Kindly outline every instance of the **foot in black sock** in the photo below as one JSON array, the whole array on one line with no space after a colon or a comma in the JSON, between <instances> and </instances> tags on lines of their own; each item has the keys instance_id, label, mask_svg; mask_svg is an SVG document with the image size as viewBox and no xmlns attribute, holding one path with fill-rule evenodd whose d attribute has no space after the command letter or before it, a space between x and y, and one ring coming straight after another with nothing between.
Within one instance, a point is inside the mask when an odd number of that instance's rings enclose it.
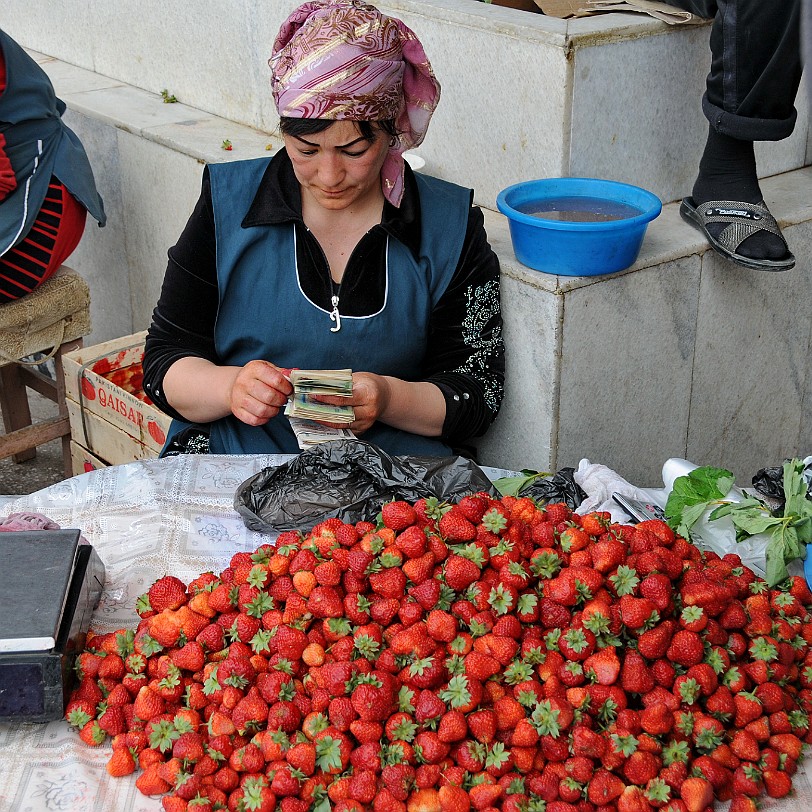
<instances>
[{"instance_id":1,"label":"foot in black sock","mask_svg":"<svg viewBox=\"0 0 812 812\"><path fill-rule=\"evenodd\" d=\"M719 133L711 126L699 170L699 174L693 188L692 196L696 206L711 200L758 203L764 200L758 182L753 142L735 139ZM745 239L737 249L737 253L750 258L777 260L783 258L787 253L786 245L781 238L767 231L760 231ZM715 239L727 226L723 223L709 223L706 228Z\"/></svg>"}]
</instances>

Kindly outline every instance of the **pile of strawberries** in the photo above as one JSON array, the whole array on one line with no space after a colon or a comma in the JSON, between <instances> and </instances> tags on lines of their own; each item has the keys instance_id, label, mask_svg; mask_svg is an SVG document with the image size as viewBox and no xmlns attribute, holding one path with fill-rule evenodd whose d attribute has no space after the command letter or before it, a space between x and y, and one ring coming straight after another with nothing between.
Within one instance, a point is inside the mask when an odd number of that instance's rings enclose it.
<instances>
[{"instance_id":1,"label":"pile of strawberries","mask_svg":"<svg viewBox=\"0 0 812 812\"><path fill-rule=\"evenodd\" d=\"M630 526L611 524L608 514L575 515L562 503L539 508L531 499L475 494L450 507L435 500L386 504L377 525L326 520L304 536L290 531L252 553L237 552L221 574L205 573L187 586L173 576L161 577L138 602L138 629L92 636L78 660L80 682L67 707L66 718L91 746L113 739L108 771L115 777L139 771L135 784L145 795L162 795L165 810L271 811L480 812L706 812L716 800L732 800L731 812L755 812L758 796L784 797L810 734L808 714L812 708L812 595L800 577L771 590L735 557L703 553L656 520Z\"/></svg>"}]
</instances>

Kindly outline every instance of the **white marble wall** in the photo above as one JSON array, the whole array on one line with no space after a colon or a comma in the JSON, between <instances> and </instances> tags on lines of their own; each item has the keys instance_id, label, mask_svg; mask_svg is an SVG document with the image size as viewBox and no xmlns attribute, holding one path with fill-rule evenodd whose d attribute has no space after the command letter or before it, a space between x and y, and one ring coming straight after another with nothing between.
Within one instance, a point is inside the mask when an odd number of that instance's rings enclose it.
<instances>
[{"instance_id":1,"label":"white marble wall","mask_svg":"<svg viewBox=\"0 0 812 812\"><path fill-rule=\"evenodd\" d=\"M597 176L639 183L669 202L689 193L707 128L699 105L708 63L708 27L670 27L644 15L616 14L566 21L468 0L380 0L380 8L403 19L420 36L443 87L442 100L420 153L427 160L426 171L474 188L478 202L493 209L499 190L520 180L561 175ZM0 25L28 47L156 94L166 89L189 107L271 133L278 123L270 94L268 60L276 30L299 0L199 0L191 6L176 0L91 0L80 4L51 0L4 0ZM799 167L807 161L808 106L803 98L796 135L779 145L759 145L760 171L765 177Z\"/></svg>"},{"instance_id":2,"label":"white marble wall","mask_svg":"<svg viewBox=\"0 0 812 812\"><path fill-rule=\"evenodd\" d=\"M636 184L654 191L665 201L674 201L690 193L708 132L708 123L700 107L710 63L709 25L666 27L635 39L619 39L606 17L582 21L582 27L593 26L595 35L591 40L586 30L581 31L576 49L572 94L571 148L567 175L598 177ZM798 121L792 136L780 142L763 142L756 145L759 173L762 178L805 166L810 135L808 95L803 87L797 97Z\"/></svg>"},{"instance_id":3,"label":"white marble wall","mask_svg":"<svg viewBox=\"0 0 812 812\"><path fill-rule=\"evenodd\" d=\"M489 235L502 263L505 334L508 343L507 394L502 414L479 446L482 460L493 466L550 470L576 465L584 457L609 466L634 483L659 487L662 461L675 456L728 468L745 484L759 468L812 450L812 318L806 305L812 292L812 168L767 179L763 184L766 199L782 226L798 263L794 271L775 274L748 270L723 261L707 247L699 233L681 220L673 203L649 227L638 262L626 272L610 277L576 278L535 274L517 263L510 250L504 223L487 220Z\"/></svg>"}]
</instances>

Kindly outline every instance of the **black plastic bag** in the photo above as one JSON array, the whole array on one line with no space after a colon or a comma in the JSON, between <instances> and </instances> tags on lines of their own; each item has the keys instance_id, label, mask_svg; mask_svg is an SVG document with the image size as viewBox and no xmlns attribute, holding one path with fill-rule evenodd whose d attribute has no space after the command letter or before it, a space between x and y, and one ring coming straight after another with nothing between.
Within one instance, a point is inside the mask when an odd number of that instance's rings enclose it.
<instances>
[{"instance_id":1,"label":"black plastic bag","mask_svg":"<svg viewBox=\"0 0 812 812\"><path fill-rule=\"evenodd\" d=\"M587 495L574 479L575 468L569 467L562 469L555 474L524 469L520 473L495 480L494 485L504 495L533 498L539 505L563 501L573 511L586 499Z\"/></svg>"},{"instance_id":2,"label":"black plastic bag","mask_svg":"<svg viewBox=\"0 0 812 812\"><path fill-rule=\"evenodd\" d=\"M421 498L435 497L442 500L455 501L467 494L482 491L499 496L487 476L474 462L461 457L445 457L391 456L371 444L358 440L344 440L322 443L302 453L282 466L264 469L241 484L235 495L234 506L249 529L267 533L286 530L305 530L332 516L346 522L373 521L386 502L401 499L414 502Z\"/></svg>"},{"instance_id":3,"label":"black plastic bag","mask_svg":"<svg viewBox=\"0 0 812 812\"><path fill-rule=\"evenodd\" d=\"M529 497L542 504L564 502L571 510L575 510L583 502L587 495L574 479L574 468L568 467L560 470L551 477L536 480L526 488L519 492L521 497Z\"/></svg>"},{"instance_id":4,"label":"black plastic bag","mask_svg":"<svg viewBox=\"0 0 812 812\"><path fill-rule=\"evenodd\" d=\"M765 500L773 512L779 514L783 512L785 501L785 495L783 481L783 466L770 466L758 470L752 479L752 486ZM804 460L805 464L803 475L807 482L807 496L812 500L812 464L808 464L808 460Z\"/></svg>"}]
</instances>

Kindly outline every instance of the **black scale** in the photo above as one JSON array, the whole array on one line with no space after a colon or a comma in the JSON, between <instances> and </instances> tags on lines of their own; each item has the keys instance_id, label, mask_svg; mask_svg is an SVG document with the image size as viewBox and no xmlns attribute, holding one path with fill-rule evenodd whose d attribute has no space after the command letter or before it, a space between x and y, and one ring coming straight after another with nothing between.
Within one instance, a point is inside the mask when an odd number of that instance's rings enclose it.
<instances>
[{"instance_id":1,"label":"black scale","mask_svg":"<svg viewBox=\"0 0 812 812\"><path fill-rule=\"evenodd\" d=\"M79 543L80 530L56 530L0 532L0 557L3 573L0 583L0 721L48 722L62 718L74 676L73 667L76 657L83 649L93 610L98 604L104 584L105 568L93 546Z\"/></svg>"}]
</instances>

